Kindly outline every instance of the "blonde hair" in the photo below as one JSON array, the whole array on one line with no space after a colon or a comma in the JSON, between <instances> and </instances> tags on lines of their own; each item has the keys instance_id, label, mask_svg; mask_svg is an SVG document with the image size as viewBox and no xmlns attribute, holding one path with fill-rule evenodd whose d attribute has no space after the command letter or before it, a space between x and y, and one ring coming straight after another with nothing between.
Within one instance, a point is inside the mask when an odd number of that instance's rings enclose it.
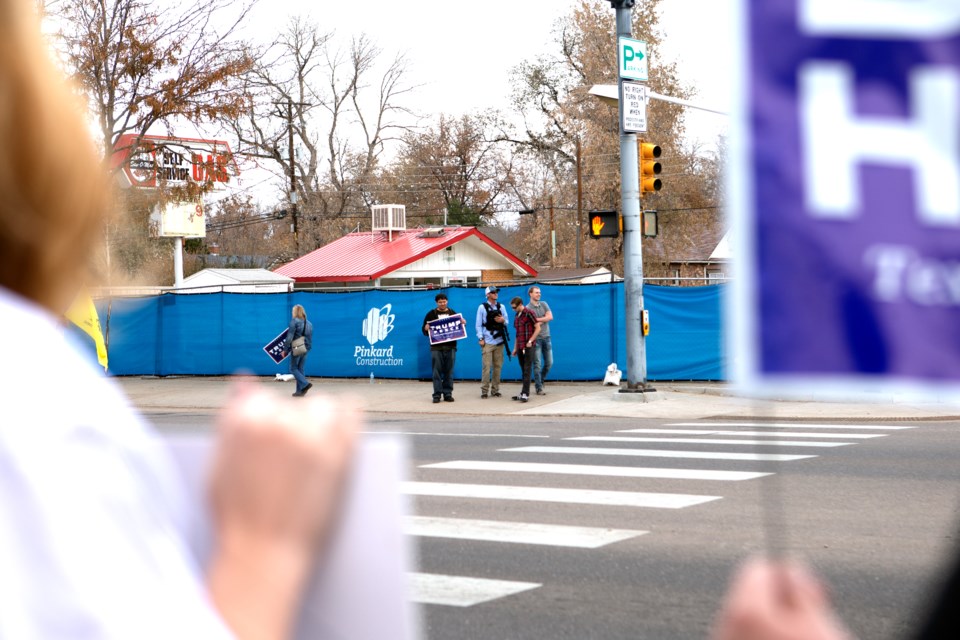
<instances>
[{"instance_id":1,"label":"blonde hair","mask_svg":"<svg viewBox=\"0 0 960 640\"><path fill-rule=\"evenodd\" d=\"M307 316L304 307L298 304L293 306L292 312L293 316L300 319L307 320Z\"/></svg>"},{"instance_id":2,"label":"blonde hair","mask_svg":"<svg viewBox=\"0 0 960 640\"><path fill-rule=\"evenodd\" d=\"M0 285L57 312L73 293L68 289L81 279L101 223L107 200L106 175L88 132L78 101L52 63L30 3L25 0L1 0L0 5Z\"/></svg>"}]
</instances>

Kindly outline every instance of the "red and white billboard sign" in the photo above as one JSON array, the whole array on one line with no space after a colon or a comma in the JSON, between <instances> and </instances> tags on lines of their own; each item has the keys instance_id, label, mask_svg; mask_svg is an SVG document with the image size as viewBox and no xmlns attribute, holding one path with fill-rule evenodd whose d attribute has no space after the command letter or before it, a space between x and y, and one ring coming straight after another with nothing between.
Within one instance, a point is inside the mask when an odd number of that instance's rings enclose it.
<instances>
[{"instance_id":1,"label":"red and white billboard sign","mask_svg":"<svg viewBox=\"0 0 960 640\"><path fill-rule=\"evenodd\" d=\"M239 171L227 141L157 136L140 136L129 134L118 137L110 166L119 173L125 186L143 188L156 188L160 186L181 187L191 183L198 184L207 183L216 188L222 188L238 175Z\"/></svg>"}]
</instances>

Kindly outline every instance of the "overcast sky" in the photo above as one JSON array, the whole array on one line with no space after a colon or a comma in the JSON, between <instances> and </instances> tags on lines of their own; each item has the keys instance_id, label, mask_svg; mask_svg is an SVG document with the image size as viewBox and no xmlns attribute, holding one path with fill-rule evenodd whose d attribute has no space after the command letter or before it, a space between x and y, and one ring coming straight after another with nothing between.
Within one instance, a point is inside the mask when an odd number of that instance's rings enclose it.
<instances>
[{"instance_id":1,"label":"overcast sky","mask_svg":"<svg viewBox=\"0 0 960 640\"><path fill-rule=\"evenodd\" d=\"M307 16L318 22L322 31L334 30L343 40L365 32L389 57L402 50L409 58L412 84L422 85L410 98L414 110L427 114L445 113L454 114L469 113L491 107L509 109L510 92L509 73L512 68L552 46L551 30L557 19L570 11L576 0L484 0L476 2L452 2L448 0L366 0L362 2L303 0L275 3L262 0L252 16L255 38L266 43L294 15ZM664 34L664 55L678 63L682 80L698 90L697 101L709 107L724 109L729 98L730 44L726 22L733 0L663 0L661 27ZM690 137L710 148L718 134L726 130L726 117L688 110L687 124ZM263 178L247 175L246 186Z\"/></svg>"},{"instance_id":2,"label":"overcast sky","mask_svg":"<svg viewBox=\"0 0 960 640\"><path fill-rule=\"evenodd\" d=\"M448 0L366 0L362 2L343 2L294 0L286 3L260 2L253 19L259 37L281 28L291 14L309 15L325 30L334 30L343 37L365 33L388 54L406 51L415 83L422 85L414 97L418 111L425 113L464 113L488 107L507 107L510 94L509 70L551 46L551 29L558 18L569 13L576 0L484 0L476 2L452 2ZM699 99L708 106L723 108L728 98L726 89L729 66L726 57L730 44L722 26L733 0L663 0L662 26L665 36L665 54L678 63L684 80L699 89ZM692 134L707 140L721 131L725 119L714 116L691 118Z\"/></svg>"}]
</instances>

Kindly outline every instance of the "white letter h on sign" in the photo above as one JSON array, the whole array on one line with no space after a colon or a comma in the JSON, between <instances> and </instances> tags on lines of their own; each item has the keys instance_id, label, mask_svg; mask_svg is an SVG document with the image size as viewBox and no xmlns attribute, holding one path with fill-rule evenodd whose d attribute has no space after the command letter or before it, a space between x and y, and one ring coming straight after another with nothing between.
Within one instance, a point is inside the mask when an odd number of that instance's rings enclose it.
<instances>
[{"instance_id":1,"label":"white letter h on sign","mask_svg":"<svg viewBox=\"0 0 960 640\"><path fill-rule=\"evenodd\" d=\"M813 216L825 218L849 219L855 216L861 206L858 164L877 164L910 167L914 172L919 216L922 222L936 226L960 226L960 78L954 69L927 66L918 68L909 75L911 118L903 119L857 116L855 112L855 88L852 68L848 64L832 62L809 62L799 72L798 103L801 130L806 206Z\"/></svg>"}]
</instances>

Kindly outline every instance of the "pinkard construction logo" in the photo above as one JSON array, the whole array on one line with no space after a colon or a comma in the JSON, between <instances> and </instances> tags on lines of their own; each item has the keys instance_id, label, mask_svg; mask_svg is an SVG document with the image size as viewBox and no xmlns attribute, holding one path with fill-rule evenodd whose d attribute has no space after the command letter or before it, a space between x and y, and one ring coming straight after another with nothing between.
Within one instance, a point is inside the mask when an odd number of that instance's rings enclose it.
<instances>
[{"instance_id":1,"label":"pinkard construction logo","mask_svg":"<svg viewBox=\"0 0 960 640\"><path fill-rule=\"evenodd\" d=\"M358 366L403 366L403 358L394 358L394 345L378 348L374 345L383 342L393 330L396 316L392 311L392 304L387 304L380 308L371 308L362 323L362 334L370 346L364 346L360 345L355 347L354 358Z\"/></svg>"}]
</instances>

